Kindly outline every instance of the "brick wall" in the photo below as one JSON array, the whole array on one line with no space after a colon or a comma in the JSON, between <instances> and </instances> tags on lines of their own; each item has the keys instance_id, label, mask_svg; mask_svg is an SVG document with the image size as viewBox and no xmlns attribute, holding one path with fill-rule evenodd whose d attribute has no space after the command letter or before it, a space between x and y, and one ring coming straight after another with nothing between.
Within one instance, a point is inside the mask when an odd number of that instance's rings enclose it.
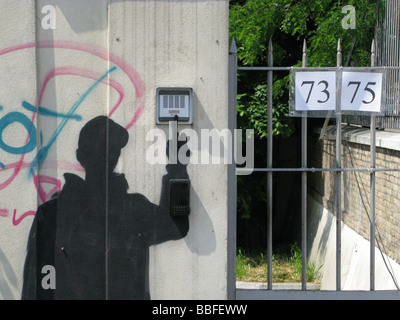
<instances>
[{"instance_id":1,"label":"brick wall","mask_svg":"<svg viewBox=\"0 0 400 320\"><path fill-rule=\"evenodd\" d=\"M400 172L391 171L376 172L375 212L376 216L376 238L384 252L400 264ZM370 172L363 172L345 171L342 175L342 218L344 223L369 241L370 235ZM336 168L336 143L332 135L320 140L318 135L310 135L308 162L309 167L322 168ZM336 191L335 172L318 172L309 174L309 190L317 195L323 205L332 213L336 215ZM344 137L342 141L342 168L370 168L370 146L363 144L352 142ZM376 168L400 168L400 151L386 148L376 147Z\"/></svg>"}]
</instances>

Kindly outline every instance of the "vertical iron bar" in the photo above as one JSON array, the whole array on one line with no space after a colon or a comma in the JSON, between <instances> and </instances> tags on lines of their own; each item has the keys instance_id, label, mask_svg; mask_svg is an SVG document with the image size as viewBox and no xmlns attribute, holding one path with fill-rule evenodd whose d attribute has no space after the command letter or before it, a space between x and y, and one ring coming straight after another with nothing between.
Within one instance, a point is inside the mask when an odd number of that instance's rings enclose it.
<instances>
[{"instance_id":1,"label":"vertical iron bar","mask_svg":"<svg viewBox=\"0 0 400 320\"><path fill-rule=\"evenodd\" d=\"M227 272L228 282L227 294L228 300L236 300L236 240L237 226L236 205L237 197L236 164L234 160L236 157L235 151L238 149L234 147L232 149L232 164L229 164L228 171L228 249L228 268ZM229 56L229 86L228 109L228 125L234 138L234 143L236 143L235 138L237 103L237 48L234 38L232 40Z\"/></svg>"},{"instance_id":2,"label":"vertical iron bar","mask_svg":"<svg viewBox=\"0 0 400 320\"><path fill-rule=\"evenodd\" d=\"M370 174L370 212L371 217L370 226L370 291L375 291L375 172L376 171L372 170ZM373 114L371 117L371 134L370 159L371 169L375 168L375 153L376 131L376 116Z\"/></svg>"},{"instance_id":3,"label":"vertical iron bar","mask_svg":"<svg viewBox=\"0 0 400 320\"><path fill-rule=\"evenodd\" d=\"M336 290L341 292L341 221L342 217L341 210L341 185L342 175L341 171L337 171L336 176ZM336 97L336 167L341 169L341 128L342 118L341 107L340 82L339 71L337 72ZM337 53L337 66L338 68L342 66L342 62L341 43L339 38L338 42Z\"/></svg>"},{"instance_id":4,"label":"vertical iron bar","mask_svg":"<svg viewBox=\"0 0 400 320\"><path fill-rule=\"evenodd\" d=\"M393 14L392 19L390 23L393 24L393 35L391 38L393 42L393 49L392 54L393 58L393 62L392 66L398 66L399 60L398 54L399 48L399 21L398 23L399 15L399 10L398 1L394 1L392 5L393 5L392 14ZM395 90L391 89L391 95L394 99L392 100L393 105L391 109L391 115L398 114L398 94L395 93ZM393 76L393 83L398 83L399 73L397 70L392 70Z\"/></svg>"},{"instance_id":5,"label":"vertical iron bar","mask_svg":"<svg viewBox=\"0 0 400 320\"><path fill-rule=\"evenodd\" d=\"M393 13L394 11L395 13L395 18L392 20L396 23L395 27L396 33L395 39L395 51L394 56L396 60L394 65L392 66L398 66L399 64L399 12L399 5L397 0ZM391 94L396 97L393 102L395 106L394 107L392 113L393 114L398 114L399 112L399 102L398 95L395 95L395 91ZM395 80L394 84L399 82L399 71L397 70L392 70L392 71L395 75Z\"/></svg>"},{"instance_id":6,"label":"vertical iron bar","mask_svg":"<svg viewBox=\"0 0 400 320\"><path fill-rule=\"evenodd\" d=\"M268 238L267 242L268 258L268 290L272 290L272 229L273 193L273 174L270 170L267 174L267 223L268 233L267 231ZM269 69L268 74L268 111L267 128L268 132L267 161L267 167L272 169L273 163L273 154L272 156L273 149L272 122L273 94L273 71ZM268 66L271 67L273 66L273 50L272 41L270 38L268 49L269 50L268 57Z\"/></svg>"},{"instance_id":7,"label":"vertical iron bar","mask_svg":"<svg viewBox=\"0 0 400 320\"><path fill-rule=\"evenodd\" d=\"M307 172L303 171L301 176L302 176L302 214L302 228L301 232L302 236L302 291L306 290L307 276L307 212ZM302 139L301 146L301 162L302 168L307 168L307 115L305 112L302 117L301 138ZM307 67L307 49L306 40L304 40L303 47L302 63L302 67Z\"/></svg>"},{"instance_id":8,"label":"vertical iron bar","mask_svg":"<svg viewBox=\"0 0 400 320\"><path fill-rule=\"evenodd\" d=\"M371 217L370 226L370 291L375 291L375 177L375 172L376 171L372 170L370 174L370 213ZM374 113L371 115L370 136L370 163L371 169L375 169L376 161L376 117ZM371 53L371 67L377 66L376 65L375 46L375 42L372 40Z\"/></svg>"}]
</instances>

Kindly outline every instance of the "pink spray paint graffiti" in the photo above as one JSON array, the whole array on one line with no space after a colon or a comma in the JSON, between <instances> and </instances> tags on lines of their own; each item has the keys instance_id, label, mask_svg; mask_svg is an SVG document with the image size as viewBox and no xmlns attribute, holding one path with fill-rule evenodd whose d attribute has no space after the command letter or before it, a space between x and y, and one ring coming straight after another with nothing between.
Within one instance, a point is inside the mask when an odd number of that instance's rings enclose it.
<instances>
[{"instance_id":1,"label":"pink spray paint graffiti","mask_svg":"<svg viewBox=\"0 0 400 320\"><path fill-rule=\"evenodd\" d=\"M91 91L100 83L108 86L118 93L118 99L109 112L108 117L112 117L120 106L125 96L124 88L121 83L109 77L110 71L120 70L127 76L134 89L136 97L136 108L132 113L131 117L125 125L125 129L129 129L139 120L144 108L144 100L145 86L136 70L124 60L102 48L97 46L70 41L39 41L13 46L0 50L0 57L28 49L50 49L69 50L91 55L109 62L113 67L104 74L99 72L76 66L59 66L54 68L47 73L40 87L40 93L34 106L23 100L22 106L33 113L30 119L21 113L15 112L7 114L8 121L2 121L5 117L1 118L1 131L14 122L18 122L24 125L28 134L24 146L20 148L13 148L0 141L3 150L7 152L20 155L18 161L11 163L4 164L0 161L0 172L11 171L11 175L0 182L0 191L9 187L22 170L27 170L39 197L42 202L49 200L52 194L61 189L61 181L56 178L38 173L38 163L45 168L55 167L82 172L83 168L79 164L65 161L46 161L47 152L69 120L81 118L75 111ZM62 76L76 76L96 81L75 104L71 108L67 114L56 113L41 106L49 81ZM36 148L36 129L34 124L36 116L40 112L62 119L61 124L53 134L48 144L40 149L36 158L32 161L25 161L25 155ZM14 226L18 226L25 217L35 215L36 211L28 210L18 216L16 208L9 209L0 207L0 218L8 218L12 213L12 222ZM45 191L44 184L50 185L50 189Z\"/></svg>"}]
</instances>

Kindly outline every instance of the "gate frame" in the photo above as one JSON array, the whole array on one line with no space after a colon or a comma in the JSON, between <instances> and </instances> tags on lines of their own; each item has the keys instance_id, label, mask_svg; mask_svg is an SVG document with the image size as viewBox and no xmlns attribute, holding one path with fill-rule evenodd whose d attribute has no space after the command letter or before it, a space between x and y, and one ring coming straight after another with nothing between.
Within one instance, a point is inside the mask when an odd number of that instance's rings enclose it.
<instances>
[{"instance_id":1,"label":"gate frame","mask_svg":"<svg viewBox=\"0 0 400 320\"><path fill-rule=\"evenodd\" d=\"M268 80L267 128L268 132L267 151L267 168L236 168L235 162L228 166L228 241L227 296L229 300L242 299L255 299L262 300L266 299L327 300L400 300L400 290L381 290L375 291L375 171L400 171L400 168L394 169L385 168L381 169L375 168L376 145L376 114L371 114L370 133L370 168L342 168L341 163L342 130L342 114L340 110L340 89L337 89L336 124L336 168L307 168L307 113L303 114L301 118L301 168L273 168L273 157L272 113L273 107L272 91L274 71L309 70L324 70L328 68L307 67L307 45L304 39L302 58L302 67L273 67L273 47L271 39L269 40L268 53L268 67L238 67L236 40L232 39L229 55L228 90L229 115L228 120L230 131L236 129L237 91L237 72L242 70L253 71L268 71ZM236 289L236 228L237 224L236 207L237 188L236 181L236 174L248 170L267 173L267 243L268 265L268 289ZM302 260L302 290L272 290L272 230L273 172L301 172L302 182L301 200ZM307 290L306 284L307 260L307 172L330 171L336 172L336 290L323 291L319 290ZM370 291L342 291L341 286L341 225L342 221L341 208L342 171L362 171L370 173L370 206L371 210L370 235ZM400 67L376 67L375 41L373 39L371 49L371 69L396 69L400 71ZM342 67L341 43L339 38L337 50L337 67L329 69L337 71ZM325 123L325 127L332 114L328 113ZM231 148L233 153L235 148Z\"/></svg>"}]
</instances>

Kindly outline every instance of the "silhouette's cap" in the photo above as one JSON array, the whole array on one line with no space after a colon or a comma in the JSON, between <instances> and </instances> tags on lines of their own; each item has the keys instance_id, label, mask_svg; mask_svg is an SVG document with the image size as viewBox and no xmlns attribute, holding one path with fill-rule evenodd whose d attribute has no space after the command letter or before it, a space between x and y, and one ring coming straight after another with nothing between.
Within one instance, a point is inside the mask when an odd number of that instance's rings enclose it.
<instances>
[{"instance_id":1,"label":"silhouette's cap","mask_svg":"<svg viewBox=\"0 0 400 320\"><path fill-rule=\"evenodd\" d=\"M106 146L108 145L109 151L119 151L127 144L129 137L127 130L106 116L99 116L87 122L85 126L82 128L79 136L78 147L79 152L95 157L100 153L104 152Z\"/></svg>"}]
</instances>

